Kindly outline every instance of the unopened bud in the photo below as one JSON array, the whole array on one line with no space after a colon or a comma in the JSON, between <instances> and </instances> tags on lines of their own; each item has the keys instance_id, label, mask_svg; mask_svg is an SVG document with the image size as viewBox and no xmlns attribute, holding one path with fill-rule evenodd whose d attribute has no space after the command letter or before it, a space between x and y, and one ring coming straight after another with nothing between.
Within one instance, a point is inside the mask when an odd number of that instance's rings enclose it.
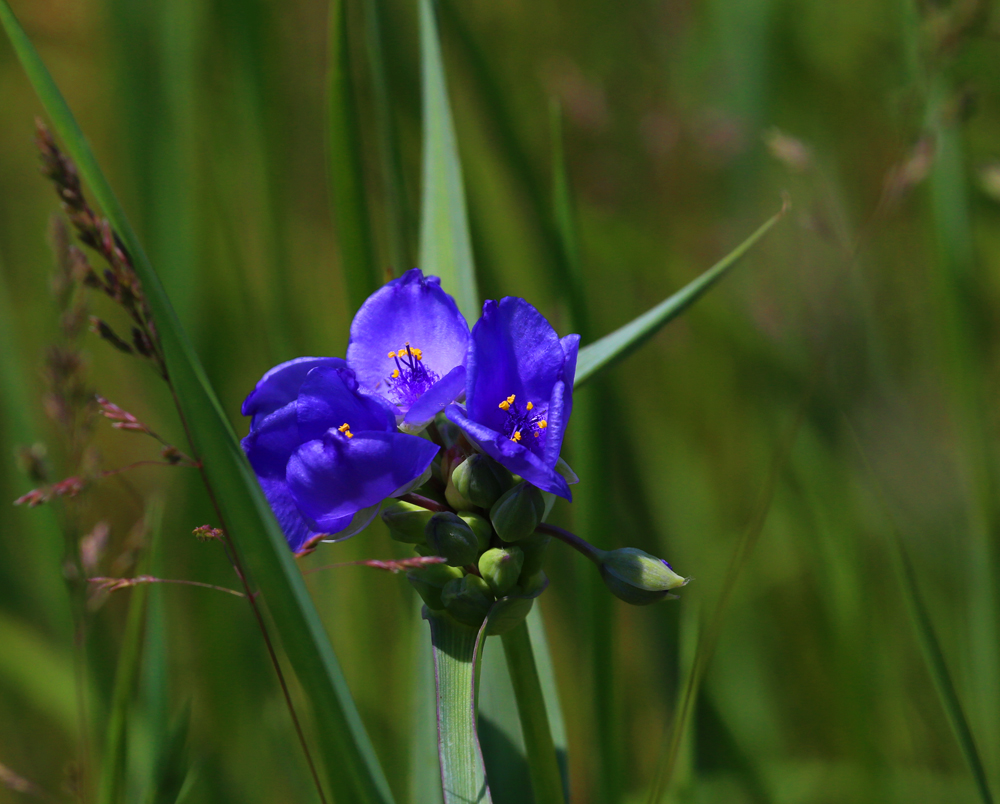
<instances>
[{"instance_id":1,"label":"unopened bud","mask_svg":"<svg viewBox=\"0 0 1000 804\"><path fill-rule=\"evenodd\" d=\"M635 605L647 605L658 601L667 596L669 590L685 585L689 580L675 573L667 562L636 548L622 548L604 554L601 559L600 568L601 575L605 583L614 595L625 602Z\"/></svg>"},{"instance_id":2,"label":"unopened bud","mask_svg":"<svg viewBox=\"0 0 1000 804\"><path fill-rule=\"evenodd\" d=\"M548 579L546 574L540 570L531 575L526 575L523 571L518 586L521 594L530 597L538 596L544 590L548 583Z\"/></svg>"},{"instance_id":3,"label":"unopened bud","mask_svg":"<svg viewBox=\"0 0 1000 804\"><path fill-rule=\"evenodd\" d=\"M429 608L435 610L441 610L446 607L442 599L442 591L447 584L452 581L460 581L463 573L460 569L441 564L435 564L407 572L407 578Z\"/></svg>"},{"instance_id":4,"label":"unopened bud","mask_svg":"<svg viewBox=\"0 0 1000 804\"><path fill-rule=\"evenodd\" d=\"M450 581L441 592L441 600L447 610L455 619L464 624L476 628L481 625L494 601L493 595L485 581L476 575L468 574L463 578Z\"/></svg>"},{"instance_id":5,"label":"unopened bud","mask_svg":"<svg viewBox=\"0 0 1000 804\"><path fill-rule=\"evenodd\" d=\"M491 508L501 495L514 485L513 476L507 469L489 456L482 454L474 454L454 468L452 475L452 482L459 493L475 505L485 509Z\"/></svg>"},{"instance_id":6,"label":"unopened bud","mask_svg":"<svg viewBox=\"0 0 1000 804\"><path fill-rule=\"evenodd\" d=\"M522 570L524 576L534 575L542 569L544 559L551 537L547 534L537 532L526 538L517 542L524 555L524 560Z\"/></svg>"},{"instance_id":7,"label":"unopened bud","mask_svg":"<svg viewBox=\"0 0 1000 804\"><path fill-rule=\"evenodd\" d=\"M478 553L480 553L489 547L493 532L492 526L487 518L479 514L468 512L459 512L458 517L468 525L476 536L478 544Z\"/></svg>"},{"instance_id":8,"label":"unopened bud","mask_svg":"<svg viewBox=\"0 0 1000 804\"><path fill-rule=\"evenodd\" d=\"M521 540L530 536L541 521L546 506L540 490L526 482L522 482L501 496L492 507L490 511L490 518L495 529L503 541L512 542Z\"/></svg>"},{"instance_id":9,"label":"unopened bud","mask_svg":"<svg viewBox=\"0 0 1000 804\"><path fill-rule=\"evenodd\" d=\"M478 539L473 531L457 514L450 512L441 512L433 515L428 522L425 531L427 545L438 555L446 558L449 565L459 567L475 562L479 552Z\"/></svg>"},{"instance_id":10,"label":"unopened bud","mask_svg":"<svg viewBox=\"0 0 1000 804\"><path fill-rule=\"evenodd\" d=\"M425 542L425 530L434 513L424 508L404 501L395 501L382 512L381 516L389 530L390 536L395 540L410 544L421 544Z\"/></svg>"},{"instance_id":11,"label":"unopened bud","mask_svg":"<svg viewBox=\"0 0 1000 804\"><path fill-rule=\"evenodd\" d=\"M445 497L448 504L457 511L471 511L476 507L473 503L458 492L453 482L449 480L445 489Z\"/></svg>"},{"instance_id":12,"label":"unopened bud","mask_svg":"<svg viewBox=\"0 0 1000 804\"><path fill-rule=\"evenodd\" d=\"M480 573L496 597L503 597L516 585L522 570L524 556L520 548L514 545L508 547L488 549L479 559L478 566Z\"/></svg>"}]
</instances>

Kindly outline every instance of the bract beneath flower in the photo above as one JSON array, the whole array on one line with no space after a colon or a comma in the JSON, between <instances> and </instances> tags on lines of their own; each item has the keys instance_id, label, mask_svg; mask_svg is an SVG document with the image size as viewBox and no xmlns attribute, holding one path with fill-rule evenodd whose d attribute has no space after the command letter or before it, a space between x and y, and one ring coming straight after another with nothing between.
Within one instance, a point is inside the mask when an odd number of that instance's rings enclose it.
<instances>
[{"instance_id":1,"label":"bract beneath flower","mask_svg":"<svg viewBox=\"0 0 1000 804\"><path fill-rule=\"evenodd\" d=\"M469 338L469 327L452 297L442 290L438 277L423 275L420 269L413 269L384 286L369 297L357 312L351 326L347 360L362 388L381 397L392 406L402 429L412 432L420 431L448 404L459 398L465 389L465 363Z\"/></svg>"},{"instance_id":2,"label":"bract beneath flower","mask_svg":"<svg viewBox=\"0 0 1000 804\"><path fill-rule=\"evenodd\" d=\"M252 415L251 433L241 442L264 492L281 525L291 549L299 553L321 540L339 540L354 534L371 522L383 500L406 491L427 472L438 447L424 439L397 432L393 411L379 399L361 393L353 372L337 358L303 358L280 365L267 373L243 405L244 415Z\"/></svg>"},{"instance_id":3,"label":"bract beneath flower","mask_svg":"<svg viewBox=\"0 0 1000 804\"><path fill-rule=\"evenodd\" d=\"M461 428L478 447L513 472L544 491L572 499L566 478L556 470L567 423L572 409L572 393L579 342L578 334L560 339L548 321L527 301L514 297L506 297L499 302L489 300L484 304L482 317L473 327L467 364L466 405L449 404L446 412L449 419Z\"/></svg>"}]
</instances>

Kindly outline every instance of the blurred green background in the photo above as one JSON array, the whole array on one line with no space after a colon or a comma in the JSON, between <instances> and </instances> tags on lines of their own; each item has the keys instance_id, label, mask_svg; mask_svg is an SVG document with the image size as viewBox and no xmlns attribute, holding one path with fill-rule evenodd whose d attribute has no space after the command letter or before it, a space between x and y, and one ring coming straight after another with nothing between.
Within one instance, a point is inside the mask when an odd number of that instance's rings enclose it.
<instances>
[{"instance_id":1,"label":"blurred green background","mask_svg":"<svg viewBox=\"0 0 1000 804\"><path fill-rule=\"evenodd\" d=\"M559 504L554 518L606 548L633 544L665 557L692 582L677 600L638 610L611 599L581 556L554 544L546 568L553 582L541 601L568 731L574 802L647 802L697 644L722 593L733 592L667 795L678 802L976 802L977 790L933 681L894 565L893 532L899 533L994 789L1000 789L1000 636L997 414L1000 278L1000 18L988 2L782 0L496 3L446 1L438 12L483 296L524 295L566 333L574 323L590 339L628 322L730 251L790 196L794 209L717 290L598 382L580 391L570 459L583 476L573 505ZM327 4L318 0L24 0L13 5L79 118L162 278L240 435L240 402L267 367L301 354L343 355L351 314L326 174ZM191 712L189 802L311 801L315 795L258 631L245 603L200 588L160 587L149 590L168 675L140 678L129 769L138 780L151 761L143 746L149 726ZM15 508L0 505L0 765L58 792L78 751L71 615L61 573L62 539L52 510ZM31 120L42 112L6 40L0 46L0 503L32 487L13 459L18 446L46 441L56 478L64 457L43 410L42 354L58 334L45 229L58 201L38 171ZM405 580L358 566L306 576L396 795L409 801L417 645L428 638ZM392 243L380 167L362 3L346 4L376 262L388 271L415 265L420 181L420 94L415 2L384 0L381 10L392 112L404 179L402 242ZM166 499L157 574L236 587L222 550L189 534L214 516L193 470L148 467L128 475L137 496L111 478L80 500L85 529L106 520L111 534L101 573L111 574L148 497ZM90 385L184 448L170 399L149 368L89 337ZM90 760L98 761L130 594L122 590L89 615L87 644ZM552 211L553 100L559 103L586 301L571 311ZM402 555L379 523L347 543L321 547L303 566ZM156 455L154 445L101 423L94 438L105 469ZM758 539L734 588L725 571L742 538ZM115 323L120 311L94 295L91 311Z\"/></svg>"}]
</instances>

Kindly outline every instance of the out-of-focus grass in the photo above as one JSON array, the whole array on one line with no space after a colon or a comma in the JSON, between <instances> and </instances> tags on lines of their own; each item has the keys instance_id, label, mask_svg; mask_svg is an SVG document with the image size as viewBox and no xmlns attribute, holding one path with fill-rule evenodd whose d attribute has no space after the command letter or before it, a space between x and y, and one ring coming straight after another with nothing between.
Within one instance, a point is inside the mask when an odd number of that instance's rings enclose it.
<instances>
[{"instance_id":1,"label":"out-of-focus grass","mask_svg":"<svg viewBox=\"0 0 1000 804\"><path fill-rule=\"evenodd\" d=\"M624 324L720 258L791 192L795 211L724 284L607 376L612 397L579 404L598 425L604 466L590 466L560 518L578 521L599 488L601 546L633 544L663 555L693 581L678 600L639 611L603 598L585 562L553 545L543 609L565 715L574 801L607 801L600 784L601 710L614 712L622 801L645 801L697 634L688 610L710 611L779 443L822 353L830 355L753 555L736 587L692 719L674 795L689 802L976 801L976 790L928 675L883 538L883 514L839 412L846 411L877 470L996 793L996 722L990 711L998 616L987 587L996 576L995 498L981 480L995 457L1000 256L1000 206L976 181L1000 138L995 17L960 26L964 4L844 4L826 0L610 5L587 1L570 5L449 4L490 75L508 119L500 124L455 28L445 21L441 34L484 291L527 296L568 332L570 291L559 277L548 215L552 144L548 109L553 96L563 108L566 163L576 214L583 293L595 336ZM325 174L326 2L147 4L97 0L89 4L14 3L74 107L147 243L234 423L241 399L265 369L296 354L343 354L350 316ZM165 613L166 690L160 728L192 708L188 740L195 767L189 802L307 800L310 786L257 630L240 602L199 589L150 589ZM11 500L29 487L9 459L15 446L45 433L38 365L56 326L44 277L46 220L56 204L35 166L30 123L39 109L6 43L0 45L0 284L10 301L1 321L0 493ZM0 762L50 790L58 790L73 749L71 646L55 538L40 512L0 506L0 615L47 676L44 699L5 647L0 683ZM408 801L415 640L411 593L401 580L357 567L309 575L309 583L397 797ZM400 153L399 208L417 210L420 194L420 105L415 3L378 2L393 133ZM140 469L131 480L143 495L167 494L159 574L232 586L231 569L217 550L187 535L213 515L194 477ZM413 248L413 223L389 208L364 40L353 52L367 189L379 238L402 227L404 245L375 242L380 271ZM150 375L95 340L90 349L94 387L179 442L166 403ZM95 615L89 647L96 733L104 728L130 593L118 592ZM961 155L930 162L927 188L913 149L933 118L927 92L932 77L940 83L933 104L955 112L938 144ZM95 494L90 516L112 522L111 558L120 551L136 513L111 485ZM304 563L393 555L394 546L379 526ZM142 442L104 427L97 439L108 466L144 457ZM606 643L595 643L591 605L607 612ZM613 669L613 690L601 688L598 650ZM797 152L790 140L763 139L773 126L809 147Z\"/></svg>"}]
</instances>

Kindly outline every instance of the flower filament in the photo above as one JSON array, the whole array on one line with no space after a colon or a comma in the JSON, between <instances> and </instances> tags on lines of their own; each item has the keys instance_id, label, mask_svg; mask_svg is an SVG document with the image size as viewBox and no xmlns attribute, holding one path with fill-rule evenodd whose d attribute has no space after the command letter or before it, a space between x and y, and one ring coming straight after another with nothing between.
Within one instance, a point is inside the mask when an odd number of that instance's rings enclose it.
<instances>
[{"instance_id":1,"label":"flower filament","mask_svg":"<svg viewBox=\"0 0 1000 804\"><path fill-rule=\"evenodd\" d=\"M411 346L408 341L400 350L388 351L388 357L394 360L395 366L388 378L390 393L396 403L403 407L409 407L435 383L441 378L424 364L422 348Z\"/></svg>"},{"instance_id":2,"label":"flower filament","mask_svg":"<svg viewBox=\"0 0 1000 804\"><path fill-rule=\"evenodd\" d=\"M516 401L516 395L512 394L499 403L499 408L507 413L507 418L503 426L502 433L513 442L520 442L526 434L531 434L535 438L539 438L547 427L548 423L541 415L533 413L535 406L530 400L522 411Z\"/></svg>"}]
</instances>

